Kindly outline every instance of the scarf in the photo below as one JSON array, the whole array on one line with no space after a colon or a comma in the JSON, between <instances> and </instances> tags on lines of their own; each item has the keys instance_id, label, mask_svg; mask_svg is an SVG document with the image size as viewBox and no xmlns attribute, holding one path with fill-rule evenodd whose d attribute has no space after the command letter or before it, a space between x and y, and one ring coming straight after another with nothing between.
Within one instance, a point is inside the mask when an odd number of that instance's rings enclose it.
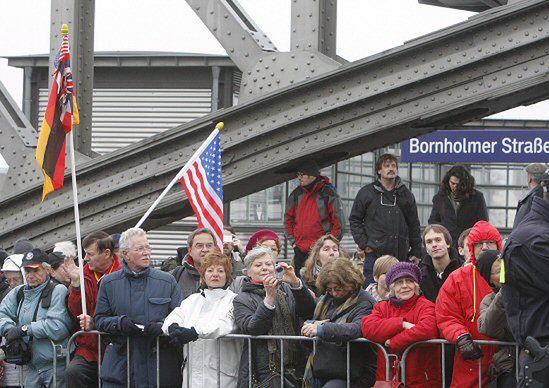
<instances>
[{"instance_id":1,"label":"scarf","mask_svg":"<svg viewBox=\"0 0 549 388\"><path fill-rule=\"evenodd\" d=\"M294 326L293 315L288 302L286 299L286 294L278 287L275 302L275 312L271 329L267 335L282 336L295 335L296 332ZM294 341L284 340L284 367L289 366L288 370L297 365L298 349L298 342ZM271 371L280 371L280 340L267 340L267 346L269 353L269 362ZM248 291L264 298L266 293L264 287L257 287Z\"/></svg>"},{"instance_id":2,"label":"scarf","mask_svg":"<svg viewBox=\"0 0 549 388\"><path fill-rule=\"evenodd\" d=\"M456 215L457 217L458 208L459 210L460 205L464 198L460 193L453 192L451 191L448 197Z\"/></svg>"},{"instance_id":3,"label":"scarf","mask_svg":"<svg viewBox=\"0 0 549 388\"><path fill-rule=\"evenodd\" d=\"M313 319L316 320L324 320L329 319L331 323L343 324L347 323L347 319L358 303L358 292L350 295L347 299L340 303L326 293L320 297L315 308ZM311 388L315 386L315 380L312 369L314 354L312 351L308 358L304 375L303 388ZM334 309L330 309L334 306L338 306ZM332 310L331 314L328 313Z\"/></svg>"}]
</instances>

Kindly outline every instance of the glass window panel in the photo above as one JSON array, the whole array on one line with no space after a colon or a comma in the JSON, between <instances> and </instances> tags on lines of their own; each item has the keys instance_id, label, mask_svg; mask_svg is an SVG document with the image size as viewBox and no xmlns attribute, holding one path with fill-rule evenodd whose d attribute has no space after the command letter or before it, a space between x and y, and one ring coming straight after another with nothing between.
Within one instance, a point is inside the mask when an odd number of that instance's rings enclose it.
<instances>
[{"instance_id":1,"label":"glass window panel","mask_svg":"<svg viewBox=\"0 0 549 388\"><path fill-rule=\"evenodd\" d=\"M518 205L518 201L520 200L527 195L528 191L529 190L519 189L508 189L509 196L508 205L510 206L514 206Z\"/></svg>"},{"instance_id":2,"label":"glass window panel","mask_svg":"<svg viewBox=\"0 0 549 388\"><path fill-rule=\"evenodd\" d=\"M516 166L510 167L509 172L509 183L510 185L521 186L527 186L527 174L524 169L526 167L521 165L522 166Z\"/></svg>"},{"instance_id":3,"label":"glass window panel","mask_svg":"<svg viewBox=\"0 0 549 388\"><path fill-rule=\"evenodd\" d=\"M506 210L504 209L489 209L489 215L490 223L493 225L497 228L505 228L507 223L506 220Z\"/></svg>"},{"instance_id":4,"label":"glass window panel","mask_svg":"<svg viewBox=\"0 0 549 388\"><path fill-rule=\"evenodd\" d=\"M511 209L507 211L508 218L507 216L507 226L508 228L512 228L516 214L516 209Z\"/></svg>"},{"instance_id":5,"label":"glass window panel","mask_svg":"<svg viewBox=\"0 0 549 388\"><path fill-rule=\"evenodd\" d=\"M506 191L501 189L496 189L480 188L484 195L488 207L489 206L507 206L506 199Z\"/></svg>"}]
</instances>

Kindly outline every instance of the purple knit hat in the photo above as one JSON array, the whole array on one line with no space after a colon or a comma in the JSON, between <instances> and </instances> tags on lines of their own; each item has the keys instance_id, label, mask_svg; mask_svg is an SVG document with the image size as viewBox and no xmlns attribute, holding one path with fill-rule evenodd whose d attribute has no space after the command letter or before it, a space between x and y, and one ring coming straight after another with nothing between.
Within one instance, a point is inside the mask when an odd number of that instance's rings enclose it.
<instances>
[{"instance_id":1,"label":"purple knit hat","mask_svg":"<svg viewBox=\"0 0 549 388\"><path fill-rule=\"evenodd\" d=\"M412 263L406 262L400 262L393 265L389 270L386 275L386 284L388 289L392 283L393 283L399 279L406 277L412 278L415 282L419 284L421 279L421 274L420 270L418 266Z\"/></svg>"}]
</instances>

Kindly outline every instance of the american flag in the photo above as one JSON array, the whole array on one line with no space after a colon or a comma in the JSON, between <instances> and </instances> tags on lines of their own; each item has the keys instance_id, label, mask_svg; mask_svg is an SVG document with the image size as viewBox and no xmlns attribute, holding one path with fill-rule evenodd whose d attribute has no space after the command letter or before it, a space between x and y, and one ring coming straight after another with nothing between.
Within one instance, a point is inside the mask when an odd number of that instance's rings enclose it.
<instances>
[{"instance_id":1,"label":"american flag","mask_svg":"<svg viewBox=\"0 0 549 388\"><path fill-rule=\"evenodd\" d=\"M184 188L193 209L198 220L198 227L210 229L216 237L216 243L222 252L223 230L223 198L222 167L219 129L214 130L218 132L205 147L192 164L184 171L180 181Z\"/></svg>"}]
</instances>

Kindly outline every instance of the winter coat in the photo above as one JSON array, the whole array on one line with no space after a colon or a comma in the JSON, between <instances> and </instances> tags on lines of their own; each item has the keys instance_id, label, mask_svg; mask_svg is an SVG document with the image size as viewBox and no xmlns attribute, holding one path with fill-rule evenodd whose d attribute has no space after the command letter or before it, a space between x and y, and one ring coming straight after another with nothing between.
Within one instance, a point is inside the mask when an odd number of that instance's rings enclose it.
<instances>
[{"instance_id":1,"label":"winter coat","mask_svg":"<svg viewBox=\"0 0 549 388\"><path fill-rule=\"evenodd\" d=\"M440 278L433 264L433 260L431 256L427 255L423 257L419 265L420 267L422 277L420 287L424 296L431 301L435 303L441 287L451 273L461 267L463 262L456 251L452 247L449 251L451 261L444 270Z\"/></svg>"},{"instance_id":2,"label":"winter coat","mask_svg":"<svg viewBox=\"0 0 549 388\"><path fill-rule=\"evenodd\" d=\"M271 329L275 311L268 308L264 303L263 297L250 291L259 286L252 283L246 278L239 293L233 301L235 321L242 334L255 335L267 335ZM312 317L314 312L314 299L305 285L298 289L293 289L286 283L281 283L280 287L285 294L288 305L293 316L293 327L297 331L286 335L298 335L303 321ZM268 345L266 341L253 340L252 364L254 373L259 379L264 378L270 374ZM249 374L248 365L248 349L247 342L245 342L240 365L238 387L247 387Z\"/></svg>"},{"instance_id":3,"label":"winter coat","mask_svg":"<svg viewBox=\"0 0 549 388\"><path fill-rule=\"evenodd\" d=\"M86 299L86 306L88 315L93 316L96 308L98 293L100 283L103 277L98 281L95 276L94 271L89 268L89 264L86 263L84 267L84 279ZM80 335L75 340L77 347L75 354L80 356L89 362L97 362L98 358L98 340L97 335ZM81 294L81 289L69 286L69 294L67 302L67 306L71 315L76 319L82 313ZM120 270L122 267L118 258L115 254L112 266L107 270L107 274Z\"/></svg>"},{"instance_id":4,"label":"winter coat","mask_svg":"<svg viewBox=\"0 0 549 388\"><path fill-rule=\"evenodd\" d=\"M528 335L532 336L542 343L549 343L549 302L549 283L546 278L549 273L549 202L537 197L533 199L532 209L528 214L510 235L502 252L506 280L502 287L505 309L509 326L516 341L522 345Z\"/></svg>"},{"instance_id":5,"label":"winter coat","mask_svg":"<svg viewBox=\"0 0 549 388\"><path fill-rule=\"evenodd\" d=\"M121 270L107 275L101 282L94 318L97 330L114 335L113 342L106 349L101 368L101 380L111 386L126 385L127 356L126 351L126 337L121 335L120 324L123 317L127 317L137 324L145 325L150 322L162 322L175 307L179 306L182 300L181 290L171 275L152 268L148 268L138 273L134 273L124 264ZM132 364L130 368L131 385L142 387L156 387L156 338L145 336L130 338L130 357Z\"/></svg>"},{"instance_id":6,"label":"winter coat","mask_svg":"<svg viewBox=\"0 0 549 388\"><path fill-rule=\"evenodd\" d=\"M384 344L386 340L390 340L390 346L387 353L398 355L399 361L405 349L415 342L438 338L434 309L434 304L425 298L416 295L399 306L390 301L383 301L376 304L371 315L364 317L362 321L362 331L365 338L371 341ZM435 387L441 385L440 351L436 345L418 345L412 349L407 357L406 387ZM382 352L378 350L377 380L386 380L385 358ZM403 320L416 325L410 329L403 329ZM391 379L396 371L391 370Z\"/></svg>"},{"instance_id":7,"label":"winter coat","mask_svg":"<svg viewBox=\"0 0 549 388\"><path fill-rule=\"evenodd\" d=\"M46 309L41 304L41 295L49 280L49 276L43 284L35 288L31 288L27 285L20 285L9 292L0 305L0 335L4 336L9 329L15 326L27 324L28 328L28 337L22 338L28 341L29 337L33 337L32 346L32 358L27 367L36 370L53 368L53 351L50 339L62 347L66 347L72 323L66 305L68 290L64 285L56 285L52 292L50 307ZM23 287L23 300L19 309L17 299L17 292ZM40 303L36 318L33 322L33 316L39 302ZM65 362L64 356L57 358L57 363Z\"/></svg>"},{"instance_id":8,"label":"winter coat","mask_svg":"<svg viewBox=\"0 0 549 388\"><path fill-rule=\"evenodd\" d=\"M461 335L468 334L475 340L488 340L492 339L479 332L477 323L480 312L480 305L485 296L493 292L490 286L482 276L474 265L470 265L458 269L451 273L440 289L435 308L438 327L443 337L454 345ZM459 350L455 353L452 387L471 387L478 386L478 360L464 360ZM482 361L483 386L489 383L489 368L494 353L498 350L497 346L483 345L482 350L484 354Z\"/></svg>"},{"instance_id":9,"label":"winter coat","mask_svg":"<svg viewBox=\"0 0 549 388\"><path fill-rule=\"evenodd\" d=\"M326 316L330 320L317 327L317 332L316 353L325 352L332 352L331 355L334 359L334 365L345 365L346 359L346 342L362 337L362 319L371 314L376 302L365 290L360 290L358 296L357 302L347 315L344 323L337 323L339 317L336 313L336 307L330 294L325 294L320 297L319 303L330 303ZM375 350L372 345L361 343L351 343L350 348L350 368L361 368L360 377L356 380L367 386L372 386L375 382L375 373L377 361L377 355ZM334 352L333 343L340 344L340 352ZM315 315L313 319L318 320L322 318ZM336 357L340 358L339 361L335 360ZM334 371L334 375L338 372L342 371Z\"/></svg>"},{"instance_id":10,"label":"winter coat","mask_svg":"<svg viewBox=\"0 0 549 388\"><path fill-rule=\"evenodd\" d=\"M453 246L456 247L460 234L465 230L472 227L478 221L482 220L489 221L488 214L485 200L483 195L480 191L474 190L470 197L463 200L455 213L447 192L440 190L432 199L433 205L430 217L427 224L439 224L447 228L452 238Z\"/></svg>"},{"instance_id":11,"label":"winter coat","mask_svg":"<svg viewBox=\"0 0 549 388\"><path fill-rule=\"evenodd\" d=\"M532 206L533 200L536 197L543 199L543 188L540 184L534 188L522 199L518 203L517 209L513 225L513 229L517 227L518 225L530 211Z\"/></svg>"},{"instance_id":12,"label":"winter coat","mask_svg":"<svg viewBox=\"0 0 549 388\"><path fill-rule=\"evenodd\" d=\"M193 294L199 291L200 283L200 274L196 268L191 264L192 259L188 253L184 258L182 265L175 268L171 273L175 278L183 292L183 297L184 299Z\"/></svg>"},{"instance_id":13,"label":"winter coat","mask_svg":"<svg viewBox=\"0 0 549 388\"><path fill-rule=\"evenodd\" d=\"M183 387L216 387L218 382L218 351L222 355L220 363L221 369L221 387L236 388L242 348L242 342L238 340L222 340L218 349L217 338L236 331L234 316L233 300L236 294L227 289L217 289L213 290L205 289L203 292L191 295L182 302L180 307L174 309L165 320L162 328L165 334L168 334L168 327L174 323L187 328L194 327L198 334L199 339L189 344L189 354L183 375ZM190 369L190 377L187 378Z\"/></svg>"},{"instance_id":14,"label":"winter coat","mask_svg":"<svg viewBox=\"0 0 549 388\"><path fill-rule=\"evenodd\" d=\"M331 234L341 240L344 230L344 222L342 204L341 200L334 187L330 182L328 177L320 177L320 179L313 187L310 191L301 186L297 187L289 196L286 204L285 219L285 225L289 238L295 241L296 246L303 252L307 253L318 239L326 234Z\"/></svg>"},{"instance_id":15,"label":"winter coat","mask_svg":"<svg viewBox=\"0 0 549 388\"><path fill-rule=\"evenodd\" d=\"M361 249L372 248L377 255L391 254L401 261L406 260L410 254L417 257L421 257L421 249L420 226L415 198L411 191L402 183L397 176L395 188L391 191L387 191L380 182L376 181L361 188L357 194L349 218L351 230L355 242Z\"/></svg>"},{"instance_id":16,"label":"winter coat","mask_svg":"<svg viewBox=\"0 0 549 388\"><path fill-rule=\"evenodd\" d=\"M503 304L503 300L501 292L489 294L483 299L480 308L480 315L478 321L478 326L479 332L497 340L511 342L515 342L508 325ZM515 369L516 355L514 346L504 346L494 355L493 364L494 367L490 374L494 378L503 373L514 373Z\"/></svg>"}]
</instances>

